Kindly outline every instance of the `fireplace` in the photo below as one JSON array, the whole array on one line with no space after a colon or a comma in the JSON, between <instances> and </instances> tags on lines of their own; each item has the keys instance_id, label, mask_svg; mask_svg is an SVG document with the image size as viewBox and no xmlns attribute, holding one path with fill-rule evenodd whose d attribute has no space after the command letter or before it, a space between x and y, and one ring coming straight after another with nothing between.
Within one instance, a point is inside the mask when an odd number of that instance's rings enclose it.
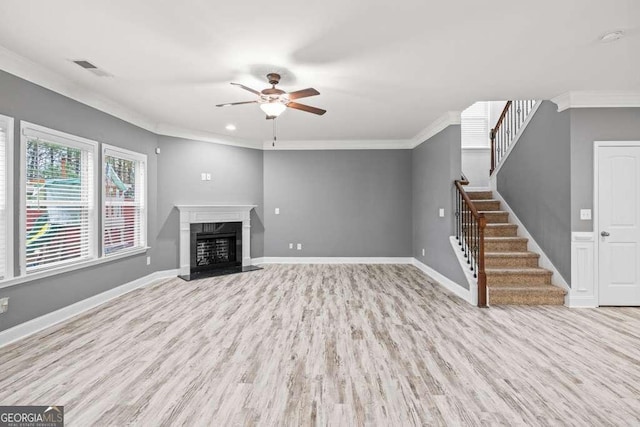
<instances>
[{"instance_id":1,"label":"fireplace","mask_svg":"<svg viewBox=\"0 0 640 427\"><path fill-rule=\"evenodd\" d=\"M179 277L187 280L256 270L260 268L252 265L250 253L250 211L257 205L177 205L180 215L180 262Z\"/></svg>"},{"instance_id":2,"label":"fireplace","mask_svg":"<svg viewBox=\"0 0 640 427\"><path fill-rule=\"evenodd\" d=\"M206 272L211 270L242 266L242 222L223 222L221 223L204 223L190 224L190 274Z\"/></svg>"}]
</instances>

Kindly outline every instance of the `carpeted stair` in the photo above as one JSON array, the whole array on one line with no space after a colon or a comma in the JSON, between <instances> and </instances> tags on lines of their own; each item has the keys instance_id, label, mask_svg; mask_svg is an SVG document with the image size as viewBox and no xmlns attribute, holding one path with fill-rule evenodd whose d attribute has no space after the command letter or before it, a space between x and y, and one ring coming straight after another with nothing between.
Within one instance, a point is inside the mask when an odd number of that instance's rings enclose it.
<instances>
[{"instance_id":1,"label":"carpeted stair","mask_svg":"<svg viewBox=\"0 0 640 427\"><path fill-rule=\"evenodd\" d=\"M528 238L518 237L517 232L518 226L508 222L508 212L500 211L500 201L493 199L492 191L467 192L478 211L484 213L487 220L487 225L485 231L485 269L487 278L488 298L489 305L564 305L565 290L553 285L551 280L552 272L539 267L539 254L528 251Z\"/></svg>"}]
</instances>

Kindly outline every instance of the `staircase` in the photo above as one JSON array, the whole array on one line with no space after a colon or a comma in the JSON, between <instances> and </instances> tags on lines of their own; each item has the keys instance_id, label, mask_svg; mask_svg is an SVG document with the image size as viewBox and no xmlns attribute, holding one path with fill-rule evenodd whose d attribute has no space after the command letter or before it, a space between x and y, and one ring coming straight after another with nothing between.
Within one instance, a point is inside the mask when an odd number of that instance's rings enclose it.
<instances>
[{"instance_id":1,"label":"staircase","mask_svg":"<svg viewBox=\"0 0 640 427\"><path fill-rule=\"evenodd\" d=\"M489 305L563 305L566 291L551 284L552 272L539 267L539 254L528 251L528 239L517 236L517 225L508 222L508 212L500 211L500 200L493 200L493 193L489 191L474 192L470 191L467 194L478 212L485 215L487 225L484 229L484 264Z\"/></svg>"}]
</instances>

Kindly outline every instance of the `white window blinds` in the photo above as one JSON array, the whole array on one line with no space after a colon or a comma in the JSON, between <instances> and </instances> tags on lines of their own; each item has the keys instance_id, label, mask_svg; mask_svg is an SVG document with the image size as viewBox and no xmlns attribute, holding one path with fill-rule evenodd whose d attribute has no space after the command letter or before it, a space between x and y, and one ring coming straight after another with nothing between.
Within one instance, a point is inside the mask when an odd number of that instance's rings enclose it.
<instances>
[{"instance_id":1,"label":"white window blinds","mask_svg":"<svg viewBox=\"0 0 640 427\"><path fill-rule=\"evenodd\" d=\"M490 144L490 138L489 134L490 130L488 121L489 117L488 102L476 102L461 113L461 119L462 147L488 147Z\"/></svg>"},{"instance_id":2,"label":"white window blinds","mask_svg":"<svg viewBox=\"0 0 640 427\"><path fill-rule=\"evenodd\" d=\"M126 251L146 247L146 156L119 148L103 145L103 252L106 257Z\"/></svg>"},{"instance_id":3,"label":"white window blinds","mask_svg":"<svg viewBox=\"0 0 640 427\"><path fill-rule=\"evenodd\" d=\"M23 122L25 173L24 199L26 220L24 225L25 241L23 264L27 273L44 270L93 258L95 254L96 229L95 206L95 164L97 143Z\"/></svg>"},{"instance_id":4,"label":"white window blinds","mask_svg":"<svg viewBox=\"0 0 640 427\"><path fill-rule=\"evenodd\" d=\"M7 117L0 116L0 279L6 279L10 270L9 261L9 252L10 254L9 241L10 231L8 227L9 210L8 197L9 189L8 185L9 179L8 173L9 173L8 163L9 159L8 152L9 144L13 144L10 137L12 133L13 120Z\"/></svg>"}]
</instances>

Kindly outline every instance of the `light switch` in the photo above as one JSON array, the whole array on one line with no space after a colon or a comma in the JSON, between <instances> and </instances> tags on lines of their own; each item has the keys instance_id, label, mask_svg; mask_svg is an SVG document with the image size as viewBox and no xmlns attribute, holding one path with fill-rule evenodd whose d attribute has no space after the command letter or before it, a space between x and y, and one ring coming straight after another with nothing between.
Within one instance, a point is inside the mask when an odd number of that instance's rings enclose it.
<instances>
[{"instance_id":1,"label":"light switch","mask_svg":"<svg viewBox=\"0 0 640 427\"><path fill-rule=\"evenodd\" d=\"M303 244L299 243L297 245L297 250L301 250L302 249L302 245Z\"/></svg>"},{"instance_id":2,"label":"light switch","mask_svg":"<svg viewBox=\"0 0 640 427\"><path fill-rule=\"evenodd\" d=\"M211 175L210 173L206 173L206 180L209 181L211 180Z\"/></svg>"},{"instance_id":3,"label":"light switch","mask_svg":"<svg viewBox=\"0 0 640 427\"><path fill-rule=\"evenodd\" d=\"M293 243L289 243L289 249L293 249L294 245L293 247Z\"/></svg>"},{"instance_id":4,"label":"light switch","mask_svg":"<svg viewBox=\"0 0 640 427\"><path fill-rule=\"evenodd\" d=\"M206 180L206 173L201 173L201 180L204 181Z\"/></svg>"},{"instance_id":5,"label":"light switch","mask_svg":"<svg viewBox=\"0 0 640 427\"><path fill-rule=\"evenodd\" d=\"M280 210L279 208L275 208L275 214L278 215L280 214Z\"/></svg>"},{"instance_id":6,"label":"light switch","mask_svg":"<svg viewBox=\"0 0 640 427\"><path fill-rule=\"evenodd\" d=\"M440 208L439 211L439 217L443 217L445 216L445 212L444 208Z\"/></svg>"},{"instance_id":7,"label":"light switch","mask_svg":"<svg viewBox=\"0 0 640 427\"><path fill-rule=\"evenodd\" d=\"M592 218L592 214L591 209L581 209L580 212L580 219L583 220L591 220Z\"/></svg>"}]
</instances>

